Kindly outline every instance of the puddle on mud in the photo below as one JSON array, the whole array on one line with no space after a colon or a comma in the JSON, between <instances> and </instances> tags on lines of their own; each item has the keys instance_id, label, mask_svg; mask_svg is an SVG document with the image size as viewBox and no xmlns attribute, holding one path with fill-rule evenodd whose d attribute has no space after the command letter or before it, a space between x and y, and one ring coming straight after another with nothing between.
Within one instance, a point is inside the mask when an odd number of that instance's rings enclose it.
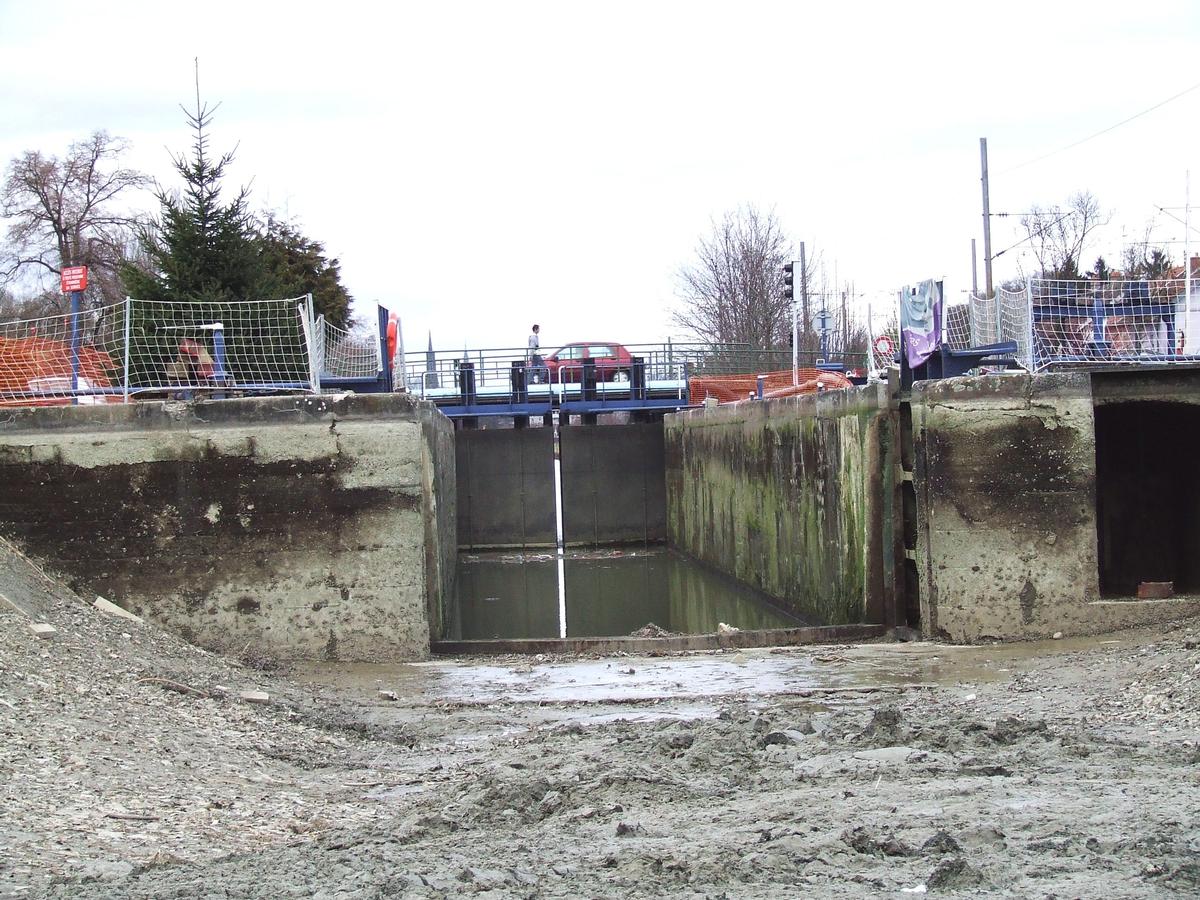
<instances>
[{"instance_id":1,"label":"puddle on mud","mask_svg":"<svg viewBox=\"0 0 1200 900\"><path fill-rule=\"evenodd\" d=\"M410 663L354 663L318 662L297 664L290 673L301 682L376 699L380 689L395 692L398 699L419 702L620 702L643 699L702 698L739 694L776 694L826 688L892 686L919 682L942 686L996 680L1056 653L1076 652L1124 642L1114 638L1082 637L1057 641L979 646L949 645L922 642L902 644L879 643L829 647L820 645L661 657L556 658L552 661L506 657L503 663L457 659Z\"/></svg>"},{"instance_id":2,"label":"puddle on mud","mask_svg":"<svg viewBox=\"0 0 1200 900\"><path fill-rule=\"evenodd\" d=\"M458 589L446 638L454 640L625 636L651 623L672 632L688 634L716 632L719 622L745 630L821 624L793 616L771 605L766 597L728 578L704 569L671 550L639 547L598 551L567 551L560 560L555 552L460 554L457 572Z\"/></svg>"},{"instance_id":3,"label":"puddle on mud","mask_svg":"<svg viewBox=\"0 0 1200 900\"><path fill-rule=\"evenodd\" d=\"M406 664L312 663L295 668L291 674L301 682L329 689L354 703L363 722L384 723L405 719L443 703L466 704L479 720L469 726L466 709L454 731L453 742L462 744L569 722L596 726L621 719L647 721L714 717L724 701L809 692L814 708L871 702L865 690L919 684L970 690L972 685L1009 679L1014 672L1045 664L1056 655L1089 650L1126 641L1112 636L989 646L964 646L927 643L814 646L658 657L633 657L525 659L510 656L501 661L443 660ZM379 691L395 692L398 702L382 698ZM512 704L522 709L519 719L511 715Z\"/></svg>"}]
</instances>

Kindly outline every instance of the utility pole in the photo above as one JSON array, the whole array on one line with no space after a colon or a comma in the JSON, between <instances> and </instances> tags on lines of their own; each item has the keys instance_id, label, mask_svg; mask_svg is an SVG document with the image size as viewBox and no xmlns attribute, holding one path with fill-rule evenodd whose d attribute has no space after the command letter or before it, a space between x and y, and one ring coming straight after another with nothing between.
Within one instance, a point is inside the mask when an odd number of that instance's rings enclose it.
<instances>
[{"instance_id":1,"label":"utility pole","mask_svg":"<svg viewBox=\"0 0 1200 900\"><path fill-rule=\"evenodd\" d=\"M842 316L843 332L842 357L843 367L845 364L845 360L849 347L848 295L848 291L845 287L842 292L841 314Z\"/></svg>"},{"instance_id":2,"label":"utility pole","mask_svg":"<svg viewBox=\"0 0 1200 900\"><path fill-rule=\"evenodd\" d=\"M991 246L989 190L987 150L987 138L980 138L982 182L983 218L984 252L986 296L990 298L993 293L993 279Z\"/></svg>"},{"instance_id":3,"label":"utility pole","mask_svg":"<svg viewBox=\"0 0 1200 900\"><path fill-rule=\"evenodd\" d=\"M977 261L976 242L974 238L971 239L971 251L972 295L978 295L977 267Z\"/></svg>"},{"instance_id":4,"label":"utility pole","mask_svg":"<svg viewBox=\"0 0 1200 900\"><path fill-rule=\"evenodd\" d=\"M806 334L811 327L811 319L809 305L808 284L807 275L805 242L801 241L800 247L801 283L802 311L804 323L804 331Z\"/></svg>"}]
</instances>

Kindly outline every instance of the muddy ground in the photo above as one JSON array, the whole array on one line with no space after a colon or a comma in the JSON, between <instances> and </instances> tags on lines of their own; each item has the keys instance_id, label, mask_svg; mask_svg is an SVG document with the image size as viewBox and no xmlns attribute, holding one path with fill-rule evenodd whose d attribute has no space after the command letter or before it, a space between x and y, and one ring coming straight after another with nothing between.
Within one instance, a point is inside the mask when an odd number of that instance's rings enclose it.
<instances>
[{"instance_id":1,"label":"muddy ground","mask_svg":"<svg viewBox=\"0 0 1200 900\"><path fill-rule=\"evenodd\" d=\"M498 897L845 897L939 893L964 896L1095 897L1195 896L1200 890L1200 627L1189 621L1105 638L1013 647L959 647L922 643L827 647L651 658L454 660L386 667L321 666L271 673L205 653L151 627L100 613L0 544L0 830L0 897L437 897L477 893ZM56 626L49 640L33 635L32 620Z\"/></svg>"}]
</instances>

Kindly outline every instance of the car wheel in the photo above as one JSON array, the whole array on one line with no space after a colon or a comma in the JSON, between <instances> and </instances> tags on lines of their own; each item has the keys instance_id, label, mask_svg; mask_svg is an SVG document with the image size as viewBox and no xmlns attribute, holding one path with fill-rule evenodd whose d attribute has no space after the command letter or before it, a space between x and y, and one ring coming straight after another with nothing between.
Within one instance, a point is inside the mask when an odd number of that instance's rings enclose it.
<instances>
[{"instance_id":1,"label":"car wheel","mask_svg":"<svg viewBox=\"0 0 1200 900\"><path fill-rule=\"evenodd\" d=\"M613 371L611 380L615 382L628 382L630 379L630 374L628 370L624 369L617 369Z\"/></svg>"}]
</instances>

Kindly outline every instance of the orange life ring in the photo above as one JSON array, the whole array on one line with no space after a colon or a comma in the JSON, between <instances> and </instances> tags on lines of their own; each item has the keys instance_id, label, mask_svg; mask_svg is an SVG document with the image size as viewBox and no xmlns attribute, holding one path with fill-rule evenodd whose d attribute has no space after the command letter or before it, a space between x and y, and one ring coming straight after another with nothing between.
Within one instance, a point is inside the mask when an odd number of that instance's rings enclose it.
<instances>
[{"instance_id":1,"label":"orange life ring","mask_svg":"<svg viewBox=\"0 0 1200 900\"><path fill-rule=\"evenodd\" d=\"M389 317L386 336L387 340L388 358L389 362L395 361L396 357L398 338L399 316L397 312L390 312Z\"/></svg>"}]
</instances>

